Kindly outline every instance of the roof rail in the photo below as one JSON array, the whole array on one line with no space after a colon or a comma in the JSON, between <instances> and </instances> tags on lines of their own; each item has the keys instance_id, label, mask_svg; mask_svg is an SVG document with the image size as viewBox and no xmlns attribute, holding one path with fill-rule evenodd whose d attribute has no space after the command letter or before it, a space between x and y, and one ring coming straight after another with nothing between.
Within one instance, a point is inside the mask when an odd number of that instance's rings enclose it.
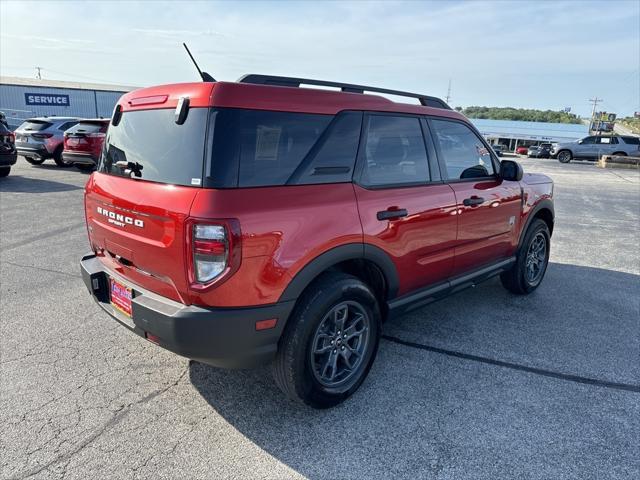
<instances>
[{"instance_id":1,"label":"roof rail","mask_svg":"<svg viewBox=\"0 0 640 480\"><path fill-rule=\"evenodd\" d=\"M276 76L257 74L247 74L240 78L237 82L264 85L294 87L300 87L301 84L323 86L339 88L344 92L357 93L373 92L413 98L417 98L423 106L446 109L452 110L442 99L436 97L413 93L382 88L328 81L291 77Z\"/></svg>"}]
</instances>

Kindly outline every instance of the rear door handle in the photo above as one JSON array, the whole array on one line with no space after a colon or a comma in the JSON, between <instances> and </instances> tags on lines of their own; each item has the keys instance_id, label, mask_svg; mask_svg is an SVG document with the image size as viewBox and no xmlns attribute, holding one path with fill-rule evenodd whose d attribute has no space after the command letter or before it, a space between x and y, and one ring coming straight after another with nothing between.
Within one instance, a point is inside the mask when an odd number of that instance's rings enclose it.
<instances>
[{"instance_id":1,"label":"rear door handle","mask_svg":"<svg viewBox=\"0 0 640 480\"><path fill-rule=\"evenodd\" d=\"M464 199L463 201L463 205L468 206L476 206L481 204L484 203L484 198L475 196L472 196L472 197Z\"/></svg>"},{"instance_id":2,"label":"rear door handle","mask_svg":"<svg viewBox=\"0 0 640 480\"><path fill-rule=\"evenodd\" d=\"M381 221L404 217L408 215L407 209L389 209L387 210L377 212L377 219Z\"/></svg>"}]
</instances>

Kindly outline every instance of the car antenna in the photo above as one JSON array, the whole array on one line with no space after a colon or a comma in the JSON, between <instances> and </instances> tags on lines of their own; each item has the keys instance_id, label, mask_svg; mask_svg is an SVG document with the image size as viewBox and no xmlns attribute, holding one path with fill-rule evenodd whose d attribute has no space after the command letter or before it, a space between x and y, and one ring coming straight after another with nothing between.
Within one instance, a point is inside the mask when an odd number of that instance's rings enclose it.
<instances>
[{"instance_id":1,"label":"car antenna","mask_svg":"<svg viewBox=\"0 0 640 480\"><path fill-rule=\"evenodd\" d=\"M203 72L199 67L197 63L186 44L183 41L183 45L192 61L197 69L199 74L203 81L204 82L214 82L216 81L211 75L206 72Z\"/></svg>"}]
</instances>

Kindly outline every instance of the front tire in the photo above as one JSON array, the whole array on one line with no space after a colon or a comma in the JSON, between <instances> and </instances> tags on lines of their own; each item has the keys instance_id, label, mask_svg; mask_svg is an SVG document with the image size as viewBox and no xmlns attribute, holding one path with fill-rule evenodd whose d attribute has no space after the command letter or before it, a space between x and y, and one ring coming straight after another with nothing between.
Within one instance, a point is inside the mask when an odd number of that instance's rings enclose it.
<instances>
[{"instance_id":1,"label":"front tire","mask_svg":"<svg viewBox=\"0 0 640 480\"><path fill-rule=\"evenodd\" d=\"M557 157L560 163L569 163L572 159L572 153L567 150L563 150L559 152Z\"/></svg>"},{"instance_id":2,"label":"front tire","mask_svg":"<svg viewBox=\"0 0 640 480\"><path fill-rule=\"evenodd\" d=\"M316 408L328 408L339 404L355 392L367 376L378 350L381 328L381 316L377 299L367 285L354 276L338 273L326 273L311 284L300 298L285 328L273 366L273 373L276 384L290 398Z\"/></svg>"},{"instance_id":3,"label":"front tire","mask_svg":"<svg viewBox=\"0 0 640 480\"><path fill-rule=\"evenodd\" d=\"M10 174L11 168L12 167L0 167L0 178L5 177L6 177Z\"/></svg>"},{"instance_id":4,"label":"front tire","mask_svg":"<svg viewBox=\"0 0 640 480\"><path fill-rule=\"evenodd\" d=\"M531 224L526 232L525 237L516 257L516 261L509 271L503 272L500 276L502 284L505 288L513 293L522 295L531 293L539 286L543 279L547 269L550 251L550 233L547 225L542 219L535 219Z\"/></svg>"}]
</instances>

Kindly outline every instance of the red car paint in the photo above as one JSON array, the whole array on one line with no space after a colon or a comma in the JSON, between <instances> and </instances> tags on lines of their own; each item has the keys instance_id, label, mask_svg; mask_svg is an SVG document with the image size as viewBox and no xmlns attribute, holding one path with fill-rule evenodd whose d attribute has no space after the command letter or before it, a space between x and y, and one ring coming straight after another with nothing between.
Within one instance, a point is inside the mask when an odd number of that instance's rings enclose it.
<instances>
[{"instance_id":1,"label":"red car paint","mask_svg":"<svg viewBox=\"0 0 640 480\"><path fill-rule=\"evenodd\" d=\"M292 279L309 263L323 253L341 245L363 243L378 246L390 256L398 272L399 284L398 296L514 253L528 214L536 203L551 196L551 184L548 178L537 184L504 181L445 183L409 188L370 190L348 183L296 186L225 189L208 189L143 182L94 173L85 187L85 207L91 245L102 261L132 283L183 304L229 307L264 305L277 302ZM190 97L190 108L225 107L331 114L344 110L394 112L452 118L470 124L464 116L454 111L393 102L380 96L317 90L218 82L214 83L192 83L158 86L127 93L118 102L123 111L175 108L180 97ZM209 288L193 288L189 279L186 222L190 219L236 219L241 231L241 263L236 272ZM146 219L144 233L129 225L123 228L112 225L96 212L98 207ZM400 220L379 222L374 213L395 206L407 208L408 216ZM461 205L461 199L477 194L490 199L481 206L468 207ZM513 217L513 229L504 220Z\"/></svg>"}]
</instances>

